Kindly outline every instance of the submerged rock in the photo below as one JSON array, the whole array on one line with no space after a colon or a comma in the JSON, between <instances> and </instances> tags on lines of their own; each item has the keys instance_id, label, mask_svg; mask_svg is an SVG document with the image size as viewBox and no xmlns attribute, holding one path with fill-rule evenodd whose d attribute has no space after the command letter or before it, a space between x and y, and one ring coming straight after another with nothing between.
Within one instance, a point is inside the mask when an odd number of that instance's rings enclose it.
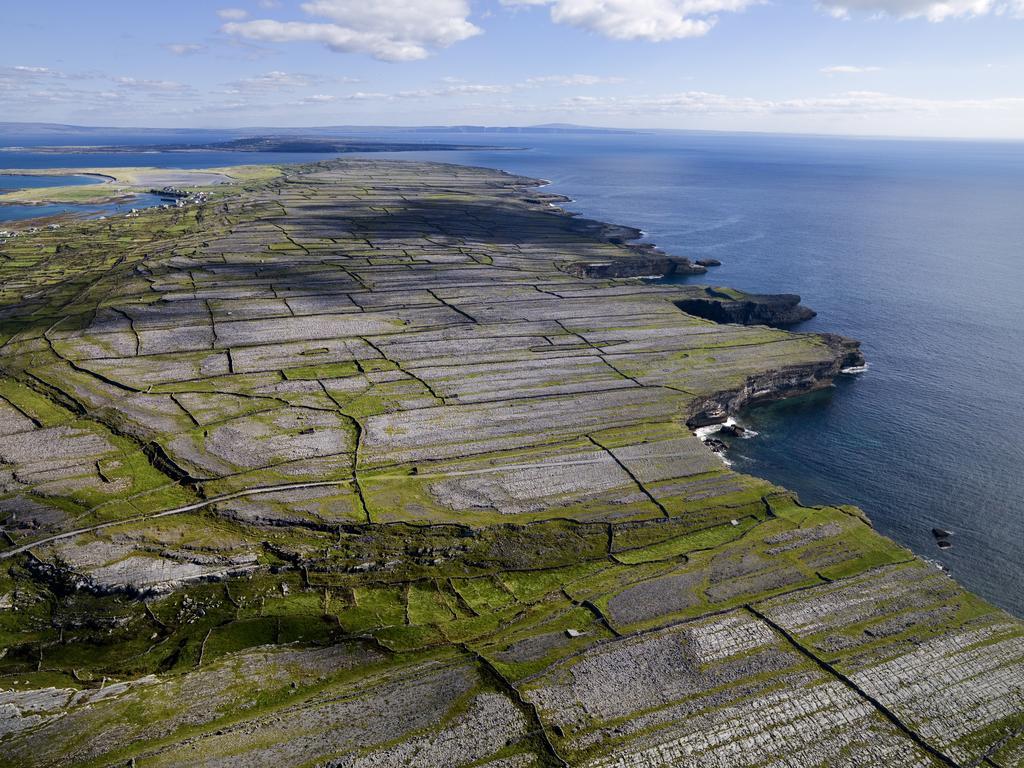
<instances>
[{"instance_id":1,"label":"submerged rock","mask_svg":"<svg viewBox=\"0 0 1024 768\"><path fill-rule=\"evenodd\" d=\"M706 258L702 259L699 259L694 262L698 265L705 267L712 267L721 266L722 262L720 260L712 258Z\"/></svg>"},{"instance_id":2,"label":"submerged rock","mask_svg":"<svg viewBox=\"0 0 1024 768\"><path fill-rule=\"evenodd\" d=\"M732 437L740 437L746 434L747 429L738 424L723 424L719 430L722 433Z\"/></svg>"},{"instance_id":3,"label":"submerged rock","mask_svg":"<svg viewBox=\"0 0 1024 768\"><path fill-rule=\"evenodd\" d=\"M704 442L714 453L724 453L727 449L727 445L722 441L716 438L707 438Z\"/></svg>"}]
</instances>

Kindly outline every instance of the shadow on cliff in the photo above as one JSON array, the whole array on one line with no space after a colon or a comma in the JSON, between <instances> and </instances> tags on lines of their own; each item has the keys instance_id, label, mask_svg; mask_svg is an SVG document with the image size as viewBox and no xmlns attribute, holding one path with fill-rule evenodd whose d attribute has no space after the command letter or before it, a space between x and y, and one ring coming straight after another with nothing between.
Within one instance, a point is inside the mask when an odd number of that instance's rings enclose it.
<instances>
[{"instance_id":1,"label":"shadow on cliff","mask_svg":"<svg viewBox=\"0 0 1024 768\"><path fill-rule=\"evenodd\" d=\"M418 200L406 204L400 209L374 210L352 217L351 209L326 205L303 205L301 218L277 217L269 220L285 226L297 236L305 230L321 232L325 229L337 228L339 234L351 233L381 242L424 236L483 242L502 245L517 244L540 244L575 239L626 241L640 237L640 232L634 228L612 225L555 211L541 200L524 205L491 200L476 202L444 200Z\"/></svg>"},{"instance_id":2,"label":"shadow on cliff","mask_svg":"<svg viewBox=\"0 0 1024 768\"><path fill-rule=\"evenodd\" d=\"M355 216L350 206L306 205L290 216L267 217L266 222L282 226L293 238L350 237L365 238L382 250L407 250L415 257L417 239L428 238L440 247L497 248L521 245L533 248L548 246L555 258L575 248L607 242L623 243L641 236L637 230L565 214L550 208L542 196L534 200L527 195L521 199L481 198L479 202L445 199L412 201L396 209L358 209ZM207 270L215 274L220 287L236 286L253 300L277 298L279 289L289 296L338 297L339 312L352 307L344 294L364 291L367 287L341 268L336 275L325 278L321 263L303 255L296 257L279 250L262 262L221 263L211 256ZM178 278L188 270L154 264L146 278L154 282L181 283L181 288L168 287L169 296L145 306L148 321L173 325L193 325L198 317L209 316L204 300L184 297L190 291ZM16 305L0 303L0 328L9 334L45 329L66 310L53 307L38 315ZM89 327L91 334L121 330L128 303L117 311L90 312L78 302L76 316L61 322L61 331ZM121 279L132 279L134 267L126 264L102 277L112 288ZM323 259L345 267L344 246L339 246L339 253L323 252ZM102 289L92 295L99 305L108 298ZM245 286L264 284L264 290L248 293ZM61 286L53 286L45 293L58 293ZM361 252L356 259L356 267L366 254Z\"/></svg>"}]
</instances>

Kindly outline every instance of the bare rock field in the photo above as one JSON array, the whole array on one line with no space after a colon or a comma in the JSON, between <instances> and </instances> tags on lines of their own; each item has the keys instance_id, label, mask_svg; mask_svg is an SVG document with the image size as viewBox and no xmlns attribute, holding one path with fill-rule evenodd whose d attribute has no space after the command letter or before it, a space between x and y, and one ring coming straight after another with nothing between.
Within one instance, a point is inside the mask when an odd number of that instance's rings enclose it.
<instances>
[{"instance_id":1,"label":"bare rock field","mask_svg":"<svg viewBox=\"0 0 1024 768\"><path fill-rule=\"evenodd\" d=\"M490 170L416 162L347 160L288 167L215 185L205 204L72 224L8 239L0 254L0 766L420 767L819 768L893 766L1024 767L1024 624L966 592L945 574L874 531L864 514L851 506L804 507L788 490L734 471L694 432L753 404L822 389L862 357L854 340L771 327L791 320L798 297L780 297L787 314L684 312L716 297L737 306L774 306L772 297L631 278L630 259L658 259L628 242L634 231L566 214L534 181Z\"/></svg>"}]
</instances>

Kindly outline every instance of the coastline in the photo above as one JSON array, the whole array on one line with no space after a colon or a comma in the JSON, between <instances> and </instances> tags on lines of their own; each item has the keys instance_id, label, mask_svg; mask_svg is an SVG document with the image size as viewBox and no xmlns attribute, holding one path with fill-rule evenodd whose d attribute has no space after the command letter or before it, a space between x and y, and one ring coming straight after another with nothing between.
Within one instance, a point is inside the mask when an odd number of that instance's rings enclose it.
<instances>
[{"instance_id":1,"label":"coastline","mask_svg":"<svg viewBox=\"0 0 1024 768\"><path fill-rule=\"evenodd\" d=\"M146 210L137 218L31 236L49 247L76 233L82 251L22 284L24 262L4 262L4 314L14 325L0 356L4 398L41 421L0 440L0 456L28 478L22 444L38 452L77 428L90 440L55 444L97 474L62 478L68 505L86 497L108 527L36 547L30 542L71 523L56 510L21 506L11 538L34 547L9 587L31 617L30 595L73 583L73 605L41 599L62 633L16 646L0 663L1 703L41 696L44 669L32 650L46 642L45 680L71 692L32 721L16 720L5 744L11 764L67 764L83 756L187 761L187 755L266 755L244 735L258 729L272 748L295 762L322 759L300 730L304 716L322 718L322 734L403 701L408 718L370 717L359 738L367 760L382 760L427 732L460 755L485 733L497 735L479 759L502 753L567 764L693 756L721 765L737 733L756 725L743 747L760 761L780 751L808 764L839 764L854 751L862 764L966 765L981 759L1011 761L1024 746L1024 716L1006 696L1024 668L1024 627L872 530L861 512L847 507L804 507L784 488L725 469L692 428L766 399L821 388L860 360L855 341L753 325L723 325L683 313L677 305L705 289L575 275L571 267L647 256L615 240L637 231L558 212L521 177L452 165L340 160L306 167L187 211ZM330 672L248 672L245 697L267 690L266 704L247 709L231 690L239 665L268 670L283 654L304 669L335 653ZM793 738L793 721L809 716L820 725L814 745ZM288 489L225 498L287 475ZM72 623L82 609L114 620L96 627ZM35 241L16 243L15 259L39 259ZM100 700L94 681L110 674L119 686ZM74 643L92 647L89 669L75 661ZM320 708L324 692L349 707L340 713ZM151 517L212 498L157 525ZM91 720L97 716L113 738L101 744ZM167 483L167 463L182 469L183 484ZM222 696L227 715L210 711L209 696ZM330 488L296 487L315 478Z\"/></svg>"},{"instance_id":2,"label":"coastline","mask_svg":"<svg viewBox=\"0 0 1024 768\"><path fill-rule=\"evenodd\" d=\"M793 403L751 415L764 440L737 444L737 467L799 492L809 504L845 498L865 509L884 533L924 556L937 560L971 589L1020 618L1024 613L1017 584L1021 582L1019 489L1013 466L1020 451L1010 434L1018 434L1021 411L1012 385L1020 368L1015 354L988 384L945 366L950 354L970 360L971 370L991 370L1000 329L1014 323L1005 313L987 311L989 273L998 274L1007 289L1017 279L1010 240L995 235L982 259L989 267L966 280L965 290L952 295L928 274L929 257L955 264L954 254L970 252L983 233L956 234L956 211L945 209L921 222L917 202L929 193L909 186L899 217L845 189L830 170L801 169L793 198L782 205L775 202L793 180L765 173L743 153L729 154L729 167L740 162L761 194L752 197L738 178L718 185L713 174L723 169L719 160L671 165L673 148L691 148L691 142L667 142L640 174L618 186L605 178L614 168L579 156L512 165L523 173L570 180L551 189L580 199L573 208L598 219L636 223L669 252L696 258L718 255L726 264L712 273L667 282L725 284L749 290L798 291L821 315L796 330L828 330L860 338L875 367L854 386L843 387L842 396L815 398L816 406ZM865 182L889 189L912 180L891 181L875 163L865 166ZM935 525L958 533L951 548L940 550L930 531ZM846 206L871 222L833 221L828 212ZM950 335L941 329L957 315L971 320ZM929 162L952 195L955 179ZM640 145L623 144L619 149L644 162ZM957 410L964 398L980 404L970 416ZM693 175L710 190L706 198L693 192ZM791 215L798 209L821 214L815 221ZM1016 223L1000 220L1001 231L1016 231ZM498 165L501 157L483 155L478 161ZM1000 306L1006 306L1009 291L1000 287ZM905 282L898 273L905 267L914 278ZM825 198L801 191L821 187Z\"/></svg>"},{"instance_id":3,"label":"coastline","mask_svg":"<svg viewBox=\"0 0 1024 768\"><path fill-rule=\"evenodd\" d=\"M119 214L134 215L118 209L131 206L140 209L170 204L160 197L157 188L172 187L189 191L193 202L221 193L221 188L273 177L278 173L275 166L240 166L228 168L188 169L148 167L130 167L111 169L48 168L44 169L0 169L0 175L15 176L82 176L102 179L99 184L32 187L8 191L0 195L0 222L9 227L26 227L30 229L46 226L67 224L77 220L101 218ZM64 210L37 216L23 215L12 218L4 218L4 208L26 209L59 207L65 206Z\"/></svg>"},{"instance_id":4,"label":"coastline","mask_svg":"<svg viewBox=\"0 0 1024 768\"><path fill-rule=\"evenodd\" d=\"M127 204L151 192L156 188L185 186L191 189L205 189L238 181L255 173L252 166L239 166L235 178L225 169L187 169L144 167L130 167L111 169L90 168L0 169L0 175L15 176L91 177L102 179L97 184L32 187L8 191L0 195L0 205L38 206L47 205L66 205L80 207ZM68 216L74 216L76 211L69 211Z\"/></svg>"},{"instance_id":5,"label":"coastline","mask_svg":"<svg viewBox=\"0 0 1024 768\"><path fill-rule=\"evenodd\" d=\"M117 177L112 175L107 174L94 171L78 171L73 169L61 168L51 168L39 169L28 168L24 169L4 169L0 170L0 175L5 176L82 176L99 178L103 180L101 183L108 183L117 181Z\"/></svg>"},{"instance_id":6,"label":"coastline","mask_svg":"<svg viewBox=\"0 0 1024 768\"><path fill-rule=\"evenodd\" d=\"M808 334L821 340L836 353L833 360L816 365L781 368L744 381L741 386L705 396L691 405L687 425L695 429L720 424L752 407L803 395L832 386L836 377L867 371L868 363L860 349L861 341L828 332L812 332ZM690 260L664 253L655 242L636 242L648 235L636 227L590 219L561 207L561 203L574 202L570 197L558 194L545 194L540 201L546 203L557 213L594 226L609 243L626 247L629 253L623 258L624 272L641 272L660 267L661 271L648 274L626 274L621 277L649 280L660 280L675 274L680 263L691 265ZM800 323L785 316L791 303L786 300L784 311L774 318L770 312L759 315L731 315L727 312L717 312L712 317L702 313L697 315L718 323L749 325L775 325L786 327ZM700 295L700 299L675 302L686 312L688 305L696 303L727 305L750 295L728 288L729 295L704 296L705 286L695 284L691 290ZM587 267L605 268L613 263L588 264L580 261L581 268L573 272L588 277L620 277L603 269L595 270ZM500 172L538 189L550 186L552 182L546 179L533 179L505 171ZM757 294L755 298L767 300L792 298L787 294ZM525 203L537 203L537 196L528 195L522 198ZM639 262L642 266L634 270L627 267L632 262ZM799 303L799 297L793 297L792 306ZM703 268L694 275L704 274L708 269Z\"/></svg>"}]
</instances>

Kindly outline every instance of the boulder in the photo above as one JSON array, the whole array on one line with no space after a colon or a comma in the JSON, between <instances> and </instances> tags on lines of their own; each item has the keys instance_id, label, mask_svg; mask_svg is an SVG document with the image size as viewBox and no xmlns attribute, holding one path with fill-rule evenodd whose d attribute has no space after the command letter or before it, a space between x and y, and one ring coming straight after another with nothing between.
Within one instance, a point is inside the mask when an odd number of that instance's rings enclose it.
<instances>
[{"instance_id":1,"label":"boulder","mask_svg":"<svg viewBox=\"0 0 1024 768\"><path fill-rule=\"evenodd\" d=\"M727 445L722 441L716 438L707 438L704 442L714 453L724 453L727 449Z\"/></svg>"}]
</instances>

